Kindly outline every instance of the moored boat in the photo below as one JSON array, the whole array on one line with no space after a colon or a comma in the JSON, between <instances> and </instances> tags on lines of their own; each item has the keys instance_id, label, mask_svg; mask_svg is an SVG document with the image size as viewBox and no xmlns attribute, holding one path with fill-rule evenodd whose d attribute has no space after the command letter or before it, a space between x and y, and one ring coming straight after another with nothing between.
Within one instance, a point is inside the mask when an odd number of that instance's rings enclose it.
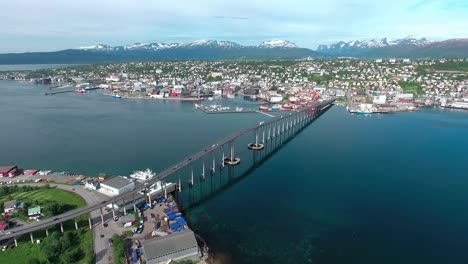
<instances>
[{"instance_id":1,"label":"moored boat","mask_svg":"<svg viewBox=\"0 0 468 264\"><path fill-rule=\"evenodd\" d=\"M149 168L143 171L136 171L132 174L128 176L131 178L142 180L146 180L150 179L156 175L156 173L152 172Z\"/></svg>"}]
</instances>

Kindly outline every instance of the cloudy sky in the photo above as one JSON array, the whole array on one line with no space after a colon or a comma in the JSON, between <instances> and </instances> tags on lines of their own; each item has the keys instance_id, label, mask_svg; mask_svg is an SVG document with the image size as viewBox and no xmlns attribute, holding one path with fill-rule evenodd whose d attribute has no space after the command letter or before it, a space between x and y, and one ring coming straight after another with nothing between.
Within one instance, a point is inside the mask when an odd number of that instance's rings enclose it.
<instances>
[{"instance_id":1,"label":"cloudy sky","mask_svg":"<svg viewBox=\"0 0 468 264\"><path fill-rule=\"evenodd\" d=\"M0 53L34 51L50 51L102 43L114 46L134 43L163 42L182 42L205 39L227 40L249 45L272 39L287 39L300 46L314 49L320 44L328 44L341 40L362 40L387 37L400 38L410 35L437 40L468 37L468 0L320 0L237 0L233 1L209 0L172 0L168 1L152 0L83 0L76 1L54 0L14 0L1 3L0 30Z\"/></svg>"}]
</instances>

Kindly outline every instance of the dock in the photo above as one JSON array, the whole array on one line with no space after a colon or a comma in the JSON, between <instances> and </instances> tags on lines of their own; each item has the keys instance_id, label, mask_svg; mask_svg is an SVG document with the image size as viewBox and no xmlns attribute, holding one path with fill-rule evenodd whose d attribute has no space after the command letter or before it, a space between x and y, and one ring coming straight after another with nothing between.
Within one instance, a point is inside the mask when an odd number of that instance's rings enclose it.
<instances>
[{"instance_id":1,"label":"dock","mask_svg":"<svg viewBox=\"0 0 468 264\"><path fill-rule=\"evenodd\" d=\"M43 95L53 95L63 93L75 92L75 90L67 90L65 91L57 91L51 92L47 92Z\"/></svg>"},{"instance_id":2,"label":"dock","mask_svg":"<svg viewBox=\"0 0 468 264\"><path fill-rule=\"evenodd\" d=\"M256 111L257 113L265 115L269 117L275 117L275 116L262 111Z\"/></svg>"}]
</instances>

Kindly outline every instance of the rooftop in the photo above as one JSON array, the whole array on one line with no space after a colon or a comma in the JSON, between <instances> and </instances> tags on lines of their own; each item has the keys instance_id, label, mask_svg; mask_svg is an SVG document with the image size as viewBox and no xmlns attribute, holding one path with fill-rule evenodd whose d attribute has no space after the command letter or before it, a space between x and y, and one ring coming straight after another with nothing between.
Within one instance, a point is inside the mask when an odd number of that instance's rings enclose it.
<instances>
[{"instance_id":1,"label":"rooftop","mask_svg":"<svg viewBox=\"0 0 468 264\"><path fill-rule=\"evenodd\" d=\"M35 207L28 209L28 215L40 214L41 212L41 207L37 206L39 207Z\"/></svg>"},{"instance_id":2,"label":"rooftop","mask_svg":"<svg viewBox=\"0 0 468 264\"><path fill-rule=\"evenodd\" d=\"M4 204L4 209L15 208L17 204L16 200L12 200L10 201L6 201Z\"/></svg>"},{"instance_id":3,"label":"rooftop","mask_svg":"<svg viewBox=\"0 0 468 264\"><path fill-rule=\"evenodd\" d=\"M130 184L131 182L130 180L124 177L120 176L115 176L104 181L102 184L116 189L120 189Z\"/></svg>"},{"instance_id":4,"label":"rooftop","mask_svg":"<svg viewBox=\"0 0 468 264\"><path fill-rule=\"evenodd\" d=\"M14 169L17 168L17 165L8 165L4 166L0 166L0 172L9 172L9 171Z\"/></svg>"},{"instance_id":5,"label":"rooftop","mask_svg":"<svg viewBox=\"0 0 468 264\"><path fill-rule=\"evenodd\" d=\"M198 247L196 239L194 233L190 230L175 233L167 236L150 239L142 242L145 254L146 260L149 262L155 259L159 261L166 256L172 259L182 258L187 256L187 254L192 255L188 252L198 252Z\"/></svg>"}]
</instances>

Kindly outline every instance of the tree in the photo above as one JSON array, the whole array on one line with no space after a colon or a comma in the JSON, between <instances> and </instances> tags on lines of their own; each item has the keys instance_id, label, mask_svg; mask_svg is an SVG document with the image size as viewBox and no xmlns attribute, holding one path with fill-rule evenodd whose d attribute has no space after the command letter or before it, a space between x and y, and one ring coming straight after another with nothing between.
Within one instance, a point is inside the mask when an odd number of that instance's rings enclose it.
<instances>
[{"instance_id":1,"label":"tree","mask_svg":"<svg viewBox=\"0 0 468 264\"><path fill-rule=\"evenodd\" d=\"M28 264L41 264L40 260L37 258L31 258L30 260L29 258Z\"/></svg>"}]
</instances>

